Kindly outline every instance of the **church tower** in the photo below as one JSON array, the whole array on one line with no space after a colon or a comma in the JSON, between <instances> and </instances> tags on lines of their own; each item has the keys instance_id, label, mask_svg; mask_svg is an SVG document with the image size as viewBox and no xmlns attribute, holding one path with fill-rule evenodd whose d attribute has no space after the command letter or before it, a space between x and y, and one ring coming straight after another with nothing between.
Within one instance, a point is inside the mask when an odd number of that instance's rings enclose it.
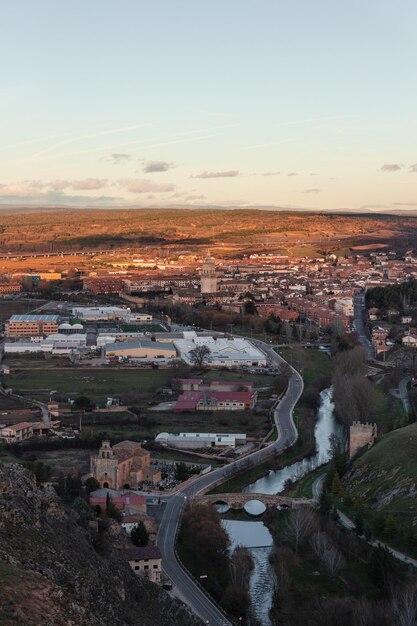
<instances>
[{"instance_id":1,"label":"church tower","mask_svg":"<svg viewBox=\"0 0 417 626\"><path fill-rule=\"evenodd\" d=\"M91 475L99 482L101 487L116 489L118 488L118 462L109 440L103 440L97 456L91 456Z\"/></svg>"},{"instance_id":2,"label":"church tower","mask_svg":"<svg viewBox=\"0 0 417 626\"><path fill-rule=\"evenodd\" d=\"M209 294L217 292L217 279L215 263L213 258L209 252L203 263L201 274L201 294Z\"/></svg>"}]
</instances>

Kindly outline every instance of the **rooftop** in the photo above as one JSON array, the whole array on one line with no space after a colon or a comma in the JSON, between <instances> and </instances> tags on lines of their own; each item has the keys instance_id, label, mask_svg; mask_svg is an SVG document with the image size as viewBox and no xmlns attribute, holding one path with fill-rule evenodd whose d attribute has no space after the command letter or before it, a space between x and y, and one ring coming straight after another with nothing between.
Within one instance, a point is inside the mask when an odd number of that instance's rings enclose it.
<instances>
[{"instance_id":1,"label":"rooftop","mask_svg":"<svg viewBox=\"0 0 417 626\"><path fill-rule=\"evenodd\" d=\"M33 322L37 321L46 322L52 322L59 323L59 315L29 314L13 314L8 321L13 322Z\"/></svg>"}]
</instances>

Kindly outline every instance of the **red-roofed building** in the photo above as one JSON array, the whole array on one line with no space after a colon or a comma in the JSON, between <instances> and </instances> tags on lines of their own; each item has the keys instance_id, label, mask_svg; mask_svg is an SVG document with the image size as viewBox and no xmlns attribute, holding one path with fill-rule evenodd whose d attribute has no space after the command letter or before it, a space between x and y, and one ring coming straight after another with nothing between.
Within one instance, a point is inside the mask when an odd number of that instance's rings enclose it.
<instances>
[{"instance_id":1,"label":"red-roofed building","mask_svg":"<svg viewBox=\"0 0 417 626\"><path fill-rule=\"evenodd\" d=\"M173 408L173 412L185 412L226 410L235 411L252 410L256 404L257 395L257 391L218 391L211 390L207 391L201 391L185 392L181 394Z\"/></svg>"},{"instance_id":2,"label":"red-roofed building","mask_svg":"<svg viewBox=\"0 0 417 626\"><path fill-rule=\"evenodd\" d=\"M123 510L127 509L139 512L146 513L146 497L135 493L135 492L124 490L120 491L104 488L106 489L99 489L91 493L89 497L90 506L100 506L100 509L104 512L106 508L107 498L109 496L112 502L118 510Z\"/></svg>"}]
</instances>

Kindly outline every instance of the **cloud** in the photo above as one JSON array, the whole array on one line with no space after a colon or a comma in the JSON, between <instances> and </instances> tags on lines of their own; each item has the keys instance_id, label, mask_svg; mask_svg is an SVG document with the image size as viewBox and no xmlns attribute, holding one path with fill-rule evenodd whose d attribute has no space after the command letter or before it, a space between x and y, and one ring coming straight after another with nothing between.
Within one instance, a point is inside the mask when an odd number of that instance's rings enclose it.
<instances>
[{"instance_id":1,"label":"cloud","mask_svg":"<svg viewBox=\"0 0 417 626\"><path fill-rule=\"evenodd\" d=\"M95 190L103 188L107 185L107 179L91 178L87 178L83 180L72 181L71 188L75 190Z\"/></svg>"},{"instance_id":2,"label":"cloud","mask_svg":"<svg viewBox=\"0 0 417 626\"><path fill-rule=\"evenodd\" d=\"M169 192L175 190L175 185L171 184L159 184L149 180L145 179L141 180L137 179L124 179L117 182L118 186L129 192L136 193L146 193Z\"/></svg>"},{"instance_id":3,"label":"cloud","mask_svg":"<svg viewBox=\"0 0 417 626\"><path fill-rule=\"evenodd\" d=\"M280 172L276 171L271 171L273 172L267 172L263 173L263 176L267 176L267 177L271 176L275 176L280 175Z\"/></svg>"},{"instance_id":4,"label":"cloud","mask_svg":"<svg viewBox=\"0 0 417 626\"><path fill-rule=\"evenodd\" d=\"M302 193L311 194L316 194L321 193L321 189L313 188L309 188L311 189L307 189Z\"/></svg>"},{"instance_id":5,"label":"cloud","mask_svg":"<svg viewBox=\"0 0 417 626\"><path fill-rule=\"evenodd\" d=\"M228 170L226 171L205 171L199 174L192 176L192 178L210 179L215 178L223 178L236 177L240 174L239 170Z\"/></svg>"},{"instance_id":6,"label":"cloud","mask_svg":"<svg viewBox=\"0 0 417 626\"><path fill-rule=\"evenodd\" d=\"M107 186L107 179L91 178L88 178L80 180L69 180L63 179L57 180L50 182L47 186L52 190L57 192L61 192L65 189L70 188L74 190L97 190Z\"/></svg>"},{"instance_id":7,"label":"cloud","mask_svg":"<svg viewBox=\"0 0 417 626\"><path fill-rule=\"evenodd\" d=\"M119 164L127 161L130 160L131 156L129 154L125 153L114 153L110 155L110 160L115 164Z\"/></svg>"},{"instance_id":8,"label":"cloud","mask_svg":"<svg viewBox=\"0 0 417 626\"><path fill-rule=\"evenodd\" d=\"M298 174L294 172L291 172L286 175L290 177L297 176Z\"/></svg>"},{"instance_id":9,"label":"cloud","mask_svg":"<svg viewBox=\"0 0 417 626\"><path fill-rule=\"evenodd\" d=\"M388 172L393 172L398 171L402 169L403 165L402 165L395 163L389 163L381 166L381 171Z\"/></svg>"},{"instance_id":10,"label":"cloud","mask_svg":"<svg viewBox=\"0 0 417 626\"><path fill-rule=\"evenodd\" d=\"M409 171L411 173L417 173L417 163L416 163L412 165L411 164Z\"/></svg>"},{"instance_id":11,"label":"cloud","mask_svg":"<svg viewBox=\"0 0 417 626\"><path fill-rule=\"evenodd\" d=\"M175 167L175 164L170 162L164 161L149 161L144 164L143 168L143 172L147 173L164 172L168 171L170 169Z\"/></svg>"}]
</instances>

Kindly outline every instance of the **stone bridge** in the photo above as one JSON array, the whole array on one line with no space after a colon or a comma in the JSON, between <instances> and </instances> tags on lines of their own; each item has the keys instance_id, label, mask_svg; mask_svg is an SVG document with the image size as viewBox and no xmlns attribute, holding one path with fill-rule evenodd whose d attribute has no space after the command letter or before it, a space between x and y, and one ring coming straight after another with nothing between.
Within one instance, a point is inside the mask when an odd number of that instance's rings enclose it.
<instances>
[{"instance_id":1,"label":"stone bridge","mask_svg":"<svg viewBox=\"0 0 417 626\"><path fill-rule=\"evenodd\" d=\"M317 506L317 502L313 499L300 499L279 495L248 492L249 493L228 493L208 494L196 496L191 501L198 503L206 503L211 505L221 503L227 504L233 509L242 509L246 503L252 500L258 500L268 507L282 505L291 508L295 508L303 506Z\"/></svg>"}]
</instances>

